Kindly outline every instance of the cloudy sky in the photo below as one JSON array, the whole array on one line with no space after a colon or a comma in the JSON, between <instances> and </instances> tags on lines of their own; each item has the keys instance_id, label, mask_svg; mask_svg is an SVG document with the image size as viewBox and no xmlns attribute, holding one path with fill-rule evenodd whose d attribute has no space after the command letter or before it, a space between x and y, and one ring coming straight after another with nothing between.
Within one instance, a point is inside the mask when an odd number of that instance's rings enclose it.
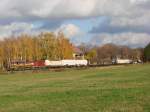
<instances>
[{"instance_id":1,"label":"cloudy sky","mask_svg":"<svg viewBox=\"0 0 150 112\"><path fill-rule=\"evenodd\" d=\"M0 7L0 38L2 39L11 35L17 35L21 33L37 34L41 32L53 31L54 32L63 31L66 35L73 43L78 44L84 42L96 45L102 45L108 43L112 43L122 45L127 45L131 47L143 47L150 42L150 0L1 0Z\"/></svg>"}]
</instances>

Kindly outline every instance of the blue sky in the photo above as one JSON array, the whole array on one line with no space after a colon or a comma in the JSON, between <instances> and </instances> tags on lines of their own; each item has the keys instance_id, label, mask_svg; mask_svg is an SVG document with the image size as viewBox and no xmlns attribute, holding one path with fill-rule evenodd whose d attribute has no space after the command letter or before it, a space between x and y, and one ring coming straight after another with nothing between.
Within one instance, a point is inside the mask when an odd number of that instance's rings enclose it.
<instances>
[{"instance_id":1,"label":"blue sky","mask_svg":"<svg viewBox=\"0 0 150 112\"><path fill-rule=\"evenodd\" d=\"M143 47L150 42L150 22L149 24L150 16L150 0L43 0L45 1L37 0L12 0L1 0L0 9L0 39L3 39L9 36L14 35L18 35L22 33L26 33L34 35L40 34L38 33L42 32L46 32L51 31L56 32L62 31L65 33L66 37L70 39L74 44L86 43L100 46L104 44L111 43L122 45L127 45L131 47Z\"/></svg>"}]
</instances>

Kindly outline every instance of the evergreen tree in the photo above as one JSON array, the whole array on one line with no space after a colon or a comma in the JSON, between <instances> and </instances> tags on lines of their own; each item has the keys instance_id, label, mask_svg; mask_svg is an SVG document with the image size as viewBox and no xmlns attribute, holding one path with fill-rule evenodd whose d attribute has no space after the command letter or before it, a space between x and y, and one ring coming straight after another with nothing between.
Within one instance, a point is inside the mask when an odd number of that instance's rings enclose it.
<instances>
[{"instance_id":1,"label":"evergreen tree","mask_svg":"<svg viewBox=\"0 0 150 112\"><path fill-rule=\"evenodd\" d=\"M150 61L150 43L145 47L144 52L145 60L148 61Z\"/></svg>"}]
</instances>

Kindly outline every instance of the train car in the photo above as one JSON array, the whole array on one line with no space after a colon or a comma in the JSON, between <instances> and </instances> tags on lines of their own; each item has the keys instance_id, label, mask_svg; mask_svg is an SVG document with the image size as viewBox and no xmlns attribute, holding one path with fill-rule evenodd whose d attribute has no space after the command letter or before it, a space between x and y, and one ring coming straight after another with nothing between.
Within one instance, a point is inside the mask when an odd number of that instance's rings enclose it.
<instances>
[{"instance_id":1,"label":"train car","mask_svg":"<svg viewBox=\"0 0 150 112\"><path fill-rule=\"evenodd\" d=\"M88 62L87 60L67 60L53 61L45 60L45 66L56 67L70 66L87 66Z\"/></svg>"},{"instance_id":2,"label":"train car","mask_svg":"<svg viewBox=\"0 0 150 112\"><path fill-rule=\"evenodd\" d=\"M58 67L63 66L62 61L53 61L45 60L45 66L54 67Z\"/></svg>"},{"instance_id":3,"label":"train car","mask_svg":"<svg viewBox=\"0 0 150 112\"><path fill-rule=\"evenodd\" d=\"M117 64L131 64L133 61L129 59L116 59L115 62Z\"/></svg>"},{"instance_id":4,"label":"train car","mask_svg":"<svg viewBox=\"0 0 150 112\"><path fill-rule=\"evenodd\" d=\"M39 61L35 61L34 60L33 65L32 67L37 68L41 67L45 67L45 61L43 60L37 60Z\"/></svg>"},{"instance_id":5,"label":"train car","mask_svg":"<svg viewBox=\"0 0 150 112\"><path fill-rule=\"evenodd\" d=\"M31 69L34 64L32 61L18 60L14 60L10 62L10 69L13 70L18 70Z\"/></svg>"},{"instance_id":6,"label":"train car","mask_svg":"<svg viewBox=\"0 0 150 112\"><path fill-rule=\"evenodd\" d=\"M87 66L88 65L88 61L86 60L62 60L63 67L64 66Z\"/></svg>"}]
</instances>

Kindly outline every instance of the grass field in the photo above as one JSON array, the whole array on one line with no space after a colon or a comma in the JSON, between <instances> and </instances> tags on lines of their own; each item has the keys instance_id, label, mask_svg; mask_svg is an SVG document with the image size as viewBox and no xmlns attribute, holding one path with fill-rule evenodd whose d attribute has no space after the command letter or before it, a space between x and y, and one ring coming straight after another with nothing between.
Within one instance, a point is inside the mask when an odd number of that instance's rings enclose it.
<instances>
[{"instance_id":1,"label":"grass field","mask_svg":"<svg viewBox=\"0 0 150 112\"><path fill-rule=\"evenodd\" d=\"M146 64L144 65L139 65L121 66L101 68L93 68L81 70L67 70L60 72L52 72L34 73L28 72L24 73L4 74L0 74L0 112L150 112L150 64Z\"/></svg>"}]
</instances>

